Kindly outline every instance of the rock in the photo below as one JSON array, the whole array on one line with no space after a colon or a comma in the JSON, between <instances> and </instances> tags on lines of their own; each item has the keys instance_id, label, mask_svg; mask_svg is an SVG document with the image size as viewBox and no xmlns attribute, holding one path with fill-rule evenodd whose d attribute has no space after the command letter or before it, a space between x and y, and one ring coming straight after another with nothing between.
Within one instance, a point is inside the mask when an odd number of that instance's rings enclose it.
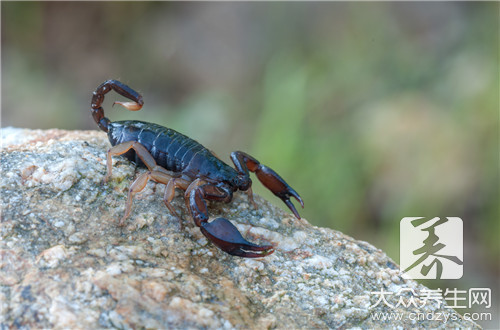
<instances>
[{"instance_id":1,"label":"rock","mask_svg":"<svg viewBox=\"0 0 500 330\"><path fill-rule=\"evenodd\" d=\"M298 220L257 196L258 209L252 207L245 193L237 193L231 204L210 203L211 217L224 216L232 220L247 239L257 243L271 242L277 246L275 254L259 259L245 259L231 256L221 251L208 241L190 219L180 193L172 202L182 218L184 230L162 202L163 186L150 182L145 190L135 198L133 210L124 227L117 227L117 221L123 215L128 187L132 179L142 171L124 158L114 157L113 178L106 184L101 183L106 173L105 153L109 145L105 134L97 131L29 130L7 128L2 130L3 137L1 190L2 228L0 278L2 311L0 318L2 328L194 328L256 328L445 327L478 327L436 301L415 300L424 307L403 306L411 297L410 292L426 289L415 282L401 277L398 266L377 248L333 230L312 226L305 220ZM448 314L451 320L413 320L408 316L413 312ZM378 321L372 315L381 312L402 313L400 321ZM378 302L380 290L388 292L387 300L394 308Z\"/></svg>"}]
</instances>

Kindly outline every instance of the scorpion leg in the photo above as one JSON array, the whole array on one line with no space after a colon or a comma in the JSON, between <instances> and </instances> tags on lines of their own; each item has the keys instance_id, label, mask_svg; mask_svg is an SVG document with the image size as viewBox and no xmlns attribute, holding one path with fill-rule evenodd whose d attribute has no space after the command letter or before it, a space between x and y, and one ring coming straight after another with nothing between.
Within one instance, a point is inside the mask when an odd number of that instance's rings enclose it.
<instances>
[{"instance_id":1,"label":"scorpion leg","mask_svg":"<svg viewBox=\"0 0 500 330\"><path fill-rule=\"evenodd\" d=\"M292 188L272 169L264 165L260 164L260 162L251 156L241 151L236 151L231 154L231 158L235 166L240 173L247 175L249 175L249 171L254 172L257 176L261 183L283 201L290 209L299 220L300 216L289 198L293 196L301 205L303 209L304 206L303 201L296 191Z\"/></svg>"},{"instance_id":2,"label":"scorpion leg","mask_svg":"<svg viewBox=\"0 0 500 330\"><path fill-rule=\"evenodd\" d=\"M181 226L182 228L182 220L173 207L170 203L173 199L175 196L175 188L179 188L183 190L186 190L190 184L190 182L185 180L181 178L173 178L168 181L168 182L165 189L164 197L163 201L167 207L172 213L175 216L180 220Z\"/></svg>"},{"instance_id":3,"label":"scorpion leg","mask_svg":"<svg viewBox=\"0 0 500 330\"><path fill-rule=\"evenodd\" d=\"M185 198L196 225L200 227L201 232L214 244L222 250L229 254L237 256L251 258L264 257L274 252L274 247L271 245L260 246L247 241L230 221L224 218L217 218L208 223L208 214L205 200L229 201L232 197L231 192L222 187L204 183L201 179L197 179L190 185L186 191Z\"/></svg>"},{"instance_id":4,"label":"scorpion leg","mask_svg":"<svg viewBox=\"0 0 500 330\"><path fill-rule=\"evenodd\" d=\"M173 215L180 219L180 218L170 203L175 195L175 187L185 189L189 186L189 182L178 177L179 176L157 165L155 160L146 148L136 141L128 141L114 146L108 150L107 157L107 174L104 180L106 183L112 174L112 156L121 155L127 152L131 149L135 151L137 155L150 171L140 175L130 186L128 196L126 207L126 211L119 224L122 226L126 218L130 215L132 204L133 196L144 189L149 180L153 180L160 183L166 184L166 187L163 200L168 209L172 212Z\"/></svg>"},{"instance_id":5,"label":"scorpion leg","mask_svg":"<svg viewBox=\"0 0 500 330\"><path fill-rule=\"evenodd\" d=\"M150 171L156 170L171 174L172 173L159 166L157 166L156 162L150 153L143 145L138 142L134 141L128 141L114 146L109 149L107 153L107 174L105 178L104 177L104 182L107 182L111 176L112 172L112 156L116 156L121 155L127 153L131 148L135 151L137 155Z\"/></svg>"},{"instance_id":6,"label":"scorpion leg","mask_svg":"<svg viewBox=\"0 0 500 330\"><path fill-rule=\"evenodd\" d=\"M130 214L133 202L133 198L135 194L141 191L145 188L148 181L150 180L167 185L164 196L164 202L167 207L173 215L180 219L172 205L170 203L174 196L175 188L178 187L182 188L186 186L187 181L174 177L171 175L162 171L153 170L155 171L149 171L142 174L132 183L129 189L126 206L125 214L120 220L119 224L121 227Z\"/></svg>"},{"instance_id":7,"label":"scorpion leg","mask_svg":"<svg viewBox=\"0 0 500 330\"><path fill-rule=\"evenodd\" d=\"M120 220L119 222L119 226L123 226L126 219L130 215L133 201L133 196L137 193L141 191L145 188L148 181L149 181L151 172L147 172L142 174L130 185L128 194L127 199L126 208L125 212L123 216Z\"/></svg>"}]
</instances>

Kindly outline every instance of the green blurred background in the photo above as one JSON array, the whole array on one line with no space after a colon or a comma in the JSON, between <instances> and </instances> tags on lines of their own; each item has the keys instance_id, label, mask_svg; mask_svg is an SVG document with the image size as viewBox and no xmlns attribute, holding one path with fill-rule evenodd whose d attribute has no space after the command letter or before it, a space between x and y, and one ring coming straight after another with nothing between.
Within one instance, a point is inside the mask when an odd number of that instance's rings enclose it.
<instances>
[{"instance_id":1,"label":"green blurred background","mask_svg":"<svg viewBox=\"0 0 500 330\"><path fill-rule=\"evenodd\" d=\"M232 150L245 150L278 172L302 195L306 207L299 212L314 225L330 227L371 243L384 250L395 260L399 261L399 221L406 216L458 216L464 220L464 277L460 280L423 282L430 287L453 288L492 287L494 299L498 299L499 257L499 32L498 3L442 2L436 3L293 3L117 2L2 2L2 126L36 128L97 129L89 113L90 93L106 79L118 79L144 94L145 106L140 113L130 113L120 108L111 108L111 102L121 97L108 93L105 104L106 115L112 120L137 119L163 124L197 139L227 161ZM256 192L283 206L259 184L254 184Z\"/></svg>"}]
</instances>

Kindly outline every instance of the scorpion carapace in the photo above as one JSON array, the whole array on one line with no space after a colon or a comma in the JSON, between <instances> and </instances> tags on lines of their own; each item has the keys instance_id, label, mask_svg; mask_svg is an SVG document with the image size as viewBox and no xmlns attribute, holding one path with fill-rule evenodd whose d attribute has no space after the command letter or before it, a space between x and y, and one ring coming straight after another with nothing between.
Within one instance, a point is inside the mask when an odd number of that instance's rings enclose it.
<instances>
[{"instance_id":1,"label":"scorpion carapace","mask_svg":"<svg viewBox=\"0 0 500 330\"><path fill-rule=\"evenodd\" d=\"M104 116L102 105L105 94L113 90L133 102L113 102L133 111L141 110L143 103L142 96L123 83L115 80L108 80L97 87L92 97L91 108L93 117L100 129L107 133L112 146L107 153L107 174L104 180L106 182L112 175L112 156L123 155L140 165L146 166L149 170L141 175L130 185L125 213L118 224L122 225L130 214L134 195L144 189L148 181L152 180L166 185L163 201L172 214L178 217L176 212L170 203L174 197L176 188L184 190L184 201L195 223L209 240L224 251L232 255L251 258L267 256L275 251L272 245L260 246L247 241L230 221L224 218L218 218L209 222L206 200L230 202L234 192L238 190L247 191L250 201L255 205L253 201L249 171L255 173L260 181L286 204L299 220L300 216L289 198L293 197L304 207L302 199L281 177L270 168L261 164L253 157L241 151L231 152L231 159L236 168L229 166L214 155L211 151L192 139L172 129L155 124L138 121L126 121L112 122Z\"/></svg>"}]
</instances>

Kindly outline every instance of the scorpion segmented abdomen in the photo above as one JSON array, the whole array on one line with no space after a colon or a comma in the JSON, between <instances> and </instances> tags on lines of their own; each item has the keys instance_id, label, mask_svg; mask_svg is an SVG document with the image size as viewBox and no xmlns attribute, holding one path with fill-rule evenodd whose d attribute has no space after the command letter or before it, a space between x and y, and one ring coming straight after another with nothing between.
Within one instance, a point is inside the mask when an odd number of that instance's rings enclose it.
<instances>
[{"instance_id":1,"label":"scorpion segmented abdomen","mask_svg":"<svg viewBox=\"0 0 500 330\"><path fill-rule=\"evenodd\" d=\"M116 145L128 141L136 141L142 144L151 154L158 165L168 170L179 173L183 173L194 178L202 175L207 178L210 178L223 170L227 166L213 155L209 150L196 141L172 129L155 124L136 121L123 121L119 122L111 122L108 134L109 139L112 145ZM138 159L133 150L131 150L122 156L124 156L142 166L142 162Z\"/></svg>"},{"instance_id":2,"label":"scorpion segmented abdomen","mask_svg":"<svg viewBox=\"0 0 500 330\"><path fill-rule=\"evenodd\" d=\"M163 128L163 130L157 134L156 138L153 142L150 152L157 161L158 165L175 172L181 172L183 169L182 163L175 157L175 153L179 150L184 140L181 134L171 129Z\"/></svg>"},{"instance_id":3,"label":"scorpion segmented abdomen","mask_svg":"<svg viewBox=\"0 0 500 330\"><path fill-rule=\"evenodd\" d=\"M194 155L205 148L197 142L171 129L167 129L169 134L164 134L156 140L155 146L155 150L159 150L159 156L153 155L157 161L159 165L176 172L183 172L187 167L191 161Z\"/></svg>"}]
</instances>

